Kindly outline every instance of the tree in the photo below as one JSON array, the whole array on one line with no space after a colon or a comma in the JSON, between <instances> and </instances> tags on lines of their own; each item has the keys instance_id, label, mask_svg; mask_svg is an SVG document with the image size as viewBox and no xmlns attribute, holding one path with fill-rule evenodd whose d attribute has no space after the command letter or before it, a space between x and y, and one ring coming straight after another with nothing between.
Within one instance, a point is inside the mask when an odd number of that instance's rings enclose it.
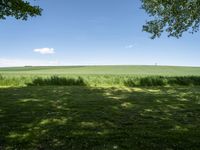
<instances>
[{"instance_id":1,"label":"tree","mask_svg":"<svg viewBox=\"0 0 200 150\"><path fill-rule=\"evenodd\" d=\"M162 32L166 31L167 32L169 37L177 37L177 38L181 37L184 32L188 31L191 33L197 32L199 30L200 22L200 0L141 0L142 4L142 9L144 9L152 18L152 20L145 22L147 23L143 26L143 30L152 34L152 39L156 38L161 36Z\"/></svg>"},{"instance_id":2,"label":"tree","mask_svg":"<svg viewBox=\"0 0 200 150\"><path fill-rule=\"evenodd\" d=\"M29 2L21 0L0 0L0 19L6 19L7 16L15 17L17 19L27 20L29 16L32 17L39 15L41 15L42 9L38 6L32 6Z\"/></svg>"},{"instance_id":3,"label":"tree","mask_svg":"<svg viewBox=\"0 0 200 150\"><path fill-rule=\"evenodd\" d=\"M143 9L149 14L152 19L152 20L145 22L147 23L143 26L143 30L152 34L151 38L153 39L157 37L160 37L163 32L165 31L167 32L169 37L177 37L177 38L181 37L184 32L188 31L191 33L197 32L199 30L200 24L200 0L141 0L142 4L142 9ZM0 0L0 19L4 19L8 16L11 16L16 18L17 19L27 20L29 16L33 17L34 16L41 15L42 9L38 6L33 6L28 2L24 0Z\"/></svg>"}]
</instances>

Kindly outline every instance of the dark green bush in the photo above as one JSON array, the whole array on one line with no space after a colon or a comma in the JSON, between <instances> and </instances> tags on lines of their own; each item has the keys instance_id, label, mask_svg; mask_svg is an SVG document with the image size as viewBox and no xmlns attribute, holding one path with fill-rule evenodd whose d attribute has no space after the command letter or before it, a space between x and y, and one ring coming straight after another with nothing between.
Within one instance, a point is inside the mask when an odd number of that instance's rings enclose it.
<instances>
[{"instance_id":1,"label":"dark green bush","mask_svg":"<svg viewBox=\"0 0 200 150\"><path fill-rule=\"evenodd\" d=\"M169 81L167 82L171 85L184 85L184 86L188 85L192 85L193 81L188 78L190 77L172 77L168 79Z\"/></svg>"},{"instance_id":2,"label":"dark green bush","mask_svg":"<svg viewBox=\"0 0 200 150\"><path fill-rule=\"evenodd\" d=\"M196 85L200 85L200 77L194 76L192 76L191 79L193 80L193 84Z\"/></svg>"},{"instance_id":3,"label":"dark green bush","mask_svg":"<svg viewBox=\"0 0 200 150\"><path fill-rule=\"evenodd\" d=\"M0 73L0 80L3 80L4 78Z\"/></svg>"},{"instance_id":4,"label":"dark green bush","mask_svg":"<svg viewBox=\"0 0 200 150\"><path fill-rule=\"evenodd\" d=\"M171 77L155 76L150 76L146 77L143 77L135 79L136 78L131 78L125 81L124 80L124 85L127 86L131 87L136 86L164 86L168 85L172 86L177 85L186 86L190 86L194 85L195 86L199 86L200 84L200 76L191 76L175 77Z\"/></svg>"},{"instance_id":5,"label":"dark green bush","mask_svg":"<svg viewBox=\"0 0 200 150\"><path fill-rule=\"evenodd\" d=\"M28 85L35 86L40 86L53 85L68 86L85 86L86 84L84 80L82 79L84 78L78 77L78 79L73 78L69 78L54 76L53 76L49 78L43 78L39 77L33 80L31 84L30 82Z\"/></svg>"},{"instance_id":6,"label":"dark green bush","mask_svg":"<svg viewBox=\"0 0 200 150\"><path fill-rule=\"evenodd\" d=\"M169 78L169 81L168 81L170 85L182 85L186 86L193 85L200 85L200 77L198 76L190 76L186 77L173 77Z\"/></svg>"},{"instance_id":7,"label":"dark green bush","mask_svg":"<svg viewBox=\"0 0 200 150\"><path fill-rule=\"evenodd\" d=\"M148 77L145 77L140 79L140 86L162 86L167 85L167 81L166 78L165 78L161 76L152 76Z\"/></svg>"}]
</instances>

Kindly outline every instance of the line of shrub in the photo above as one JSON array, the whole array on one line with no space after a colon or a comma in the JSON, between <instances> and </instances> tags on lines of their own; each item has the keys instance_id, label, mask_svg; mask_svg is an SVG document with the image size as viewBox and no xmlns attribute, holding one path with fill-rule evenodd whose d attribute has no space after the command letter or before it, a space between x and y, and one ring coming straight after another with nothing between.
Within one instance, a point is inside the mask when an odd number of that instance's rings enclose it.
<instances>
[{"instance_id":1,"label":"line of shrub","mask_svg":"<svg viewBox=\"0 0 200 150\"><path fill-rule=\"evenodd\" d=\"M86 86L86 84L84 80L82 79L84 78L78 77L77 79L73 78L60 77L56 76L52 76L49 78L45 78L39 77L33 80L32 83L28 83L29 86L44 86L51 85L66 86Z\"/></svg>"},{"instance_id":2,"label":"line of shrub","mask_svg":"<svg viewBox=\"0 0 200 150\"><path fill-rule=\"evenodd\" d=\"M0 73L0 86L27 86L25 85L32 86L41 86L52 85L71 86L75 86L73 85L82 86L88 86L86 85L95 86L126 86L130 87L141 86L174 86L178 85L185 86L200 86L200 76L179 76L175 77L165 76L143 76L121 75L80 75L82 76L72 75L60 76L54 75L56 76L32 75L28 76L2 75Z\"/></svg>"},{"instance_id":3,"label":"line of shrub","mask_svg":"<svg viewBox=\"0 0 200 150\"><path fill-rule=\"evenodd\" d=\"M134 78L130 78L125 81L124 80L124 85L129 87L140 86L166 86L168 85L173 86L177 85L188 86L199 86L200 84L200 76L193 76L177 77L172 77L156 76L147 76L149 77Z\"/></svg>"}]
</instances>

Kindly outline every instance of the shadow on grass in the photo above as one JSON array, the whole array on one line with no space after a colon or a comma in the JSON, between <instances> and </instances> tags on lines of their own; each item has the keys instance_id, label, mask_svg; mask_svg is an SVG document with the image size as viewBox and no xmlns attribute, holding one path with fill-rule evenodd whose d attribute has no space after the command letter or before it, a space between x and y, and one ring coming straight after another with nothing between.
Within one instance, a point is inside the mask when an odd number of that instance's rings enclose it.
<instances>
[{"instance_id":1,"label":"shadow on grass","mask_svg":"<svg viewBox=\"0 0 200 150\"><path fill-rule=\"evenodd\" d=\"M12 88L0 89L0 149L38 149L53 150L57 149L82 150L105 150L118 149L122 150L167 149L198 149L200 146L199 138L200 140L200 91L199 87L181 88L120 88L99 88L77 87L48 86L34 87Z\"/></svg>"}]
</instances>

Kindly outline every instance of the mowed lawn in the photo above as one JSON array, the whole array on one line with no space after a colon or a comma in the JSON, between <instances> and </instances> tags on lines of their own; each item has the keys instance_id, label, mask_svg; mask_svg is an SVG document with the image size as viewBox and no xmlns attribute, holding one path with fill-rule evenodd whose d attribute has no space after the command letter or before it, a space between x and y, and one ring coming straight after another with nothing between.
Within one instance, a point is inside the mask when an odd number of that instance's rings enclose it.
<instances>
[{"instance_id":1,"label":"mowed lawn","mask_svg":"<svg viewBox=\"0 0 200 150\"><path fill-rule=\"evenodd\" d=\"M200 144L200 87L152 87L146 88L106 87L90 87L68 86L34 86L32 87L20 87L0 88L0 149L5 150L68 150L111 150L113 149L126 150L199 150Z\"/></svg>"}]
</instances>

